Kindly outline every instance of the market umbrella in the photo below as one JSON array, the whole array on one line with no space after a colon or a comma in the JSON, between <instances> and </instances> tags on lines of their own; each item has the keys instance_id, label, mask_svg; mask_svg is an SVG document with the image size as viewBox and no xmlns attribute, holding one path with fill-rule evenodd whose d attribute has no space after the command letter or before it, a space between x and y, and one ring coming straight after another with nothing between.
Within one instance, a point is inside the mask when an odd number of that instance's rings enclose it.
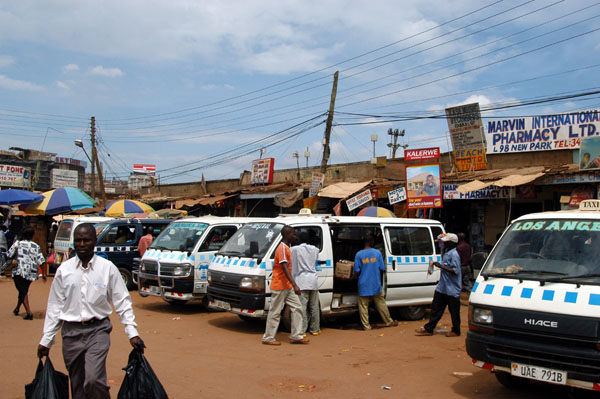
<instances>
[{"instance_id":1,"label":"market umbrella","mask_svg":"<svg viewBox=\"0 0 600 399\"><path fill-rule=\"evenodd\" d=\"M28 206L25 208L25 212L29 214L52 215L63 213L86 208L92 208L96 206L96 201L78 188L70 187L63 187L43 193L42 196L44 197L42 201Z\"/></svg>"},{"instance_id":2,"label":"market umbrella","mask_svg":"<svg viewBox=\"0 0 600 399\"><path fill-rule=\"evenodd\" d=\"M394 213L389 210L385 208L379 207L371 206L363 209L356 215L358 216L362 216L383 217L396 217Z\"/></svg>"},{"instance_id":3,"label":"market umbrella","mask_svg":"<svg viewBox=\"0 0 600 399\"><path fill-rule=\"evenodd\" d=\"M117 200L109 203L106 207L105 216L111 217L120 216L125 216L126 214L143 213L147 213L154 212L154 209L148 205L139 201L133 200Z\"/></svg>"},{"instance_id":4,"label":"market umbrella","mask_svg":"<svg viewBox=\"0 0 600 399\"><path fill-rule=\"evenodd\" d=\"M10 189L0 190L0 205L8 205L25 204L29 204L41 201L45 198L41 195L27 190L14 189Z\"/></svg>"}]
</instances>

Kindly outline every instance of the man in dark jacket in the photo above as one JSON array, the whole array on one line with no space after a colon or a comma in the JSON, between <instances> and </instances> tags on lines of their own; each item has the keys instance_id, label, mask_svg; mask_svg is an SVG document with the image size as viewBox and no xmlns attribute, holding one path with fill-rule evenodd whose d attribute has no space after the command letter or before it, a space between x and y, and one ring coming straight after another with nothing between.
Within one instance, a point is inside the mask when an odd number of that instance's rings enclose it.
<instances>
[{"instance_id":1,"label":"man in dark jacket","mask_svg":"<svg viewBox=\"0 0 600 399\"><path fill-rule=\"evenodd\" d=\"M459 242L456 249L460 257L461 262L462 284L462 291L470 293L472 288L472 275L471 262L472 248L470 244L466 241L465 234L461 232L457 234Z\"/></svg>"}]
</instances>

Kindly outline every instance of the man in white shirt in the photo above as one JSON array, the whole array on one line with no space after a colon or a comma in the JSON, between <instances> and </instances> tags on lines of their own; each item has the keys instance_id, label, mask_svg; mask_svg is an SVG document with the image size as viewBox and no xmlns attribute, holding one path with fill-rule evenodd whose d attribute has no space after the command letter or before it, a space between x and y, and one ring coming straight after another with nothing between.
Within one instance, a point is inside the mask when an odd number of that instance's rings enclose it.
<instances>
[{"instance_id":1,"label":"man in white shirt","mask_svg":"<svg viewBox=\"0 0 600 399\"><path fill-rule=\"evenodd\" d=\"M110 345L110 333L113 327L108 317L112 312L111 302L125 327L125 331L133 347L143 352L145 345L138 335L133 311L131 298L116 266L111 262L94 254L96 235L93 225L87 223L77 226L74 233L74 245L76 256L63 263L57 270L49 295L43 336L38 347L38 354L40 358L48 355L55 336L62 326L63 356L71 381L71 391L73 399L111 399L106 376L106 359Z\"/></svg>"},{"instance_id":2,"label":"man in white shirt","mask_svg":"<svg viewBox=\"0 0 600 399\"><path fill-rule=\"evenodd\" d=\"M320 310L318 284L318 277L316 269L316 263L318 258L319 250L316 246L307 243L309 237L304 233L300 233L299 238L300 244L291 248L292 258L292 275L301 291L300 300L303 310L303 322L302 331L304 335L309 331L311 335L320 335Z\"/></svg>"}]
</instances>

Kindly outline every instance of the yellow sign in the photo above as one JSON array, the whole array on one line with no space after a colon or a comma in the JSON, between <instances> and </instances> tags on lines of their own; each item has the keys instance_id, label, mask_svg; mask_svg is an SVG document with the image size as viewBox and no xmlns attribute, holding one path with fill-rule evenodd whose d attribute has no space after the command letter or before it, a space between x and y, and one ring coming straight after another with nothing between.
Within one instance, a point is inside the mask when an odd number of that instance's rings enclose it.
<instances>
[{"instance_id":1,"label":"yellow sign","mask_svg":"<svg viewBox=\"0 0 600 399\"><path fill-rule=\"evenodd\" d=\"M303 200L303 208L307 208L311 210L312 211L316 211L318 206L318 196L313 196Z\"/></svg>"},{"instance_id":2,"label":"yellow sign","mask_svg":"<svg viewBox=\"0 0 600 399\"><path fill-rule=\"evenodd\" d=\"M480 148L476 149L460 150L454 152L455 156L456 164L459 171L482 170L487 169L486 153L484 148Z\"/></svg>"}]
</instances>

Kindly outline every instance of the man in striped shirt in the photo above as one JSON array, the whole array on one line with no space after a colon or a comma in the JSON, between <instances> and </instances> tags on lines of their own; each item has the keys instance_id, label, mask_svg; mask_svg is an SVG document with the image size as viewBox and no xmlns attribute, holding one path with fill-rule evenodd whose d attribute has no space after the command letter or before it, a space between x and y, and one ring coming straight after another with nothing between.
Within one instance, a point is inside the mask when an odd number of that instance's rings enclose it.
<instances>
[{"instance_id":1,"label":"man in striped shirt","mask_svg":"<svg viewBox=\"0 0 600 399\"><path fill-rule=\"evenodd\" d=\"M281 232L283 239L277 248L275 254L273 270L273 275L270 287L271 289L271 304L267 319L266 328L262 341L266 345L280 345L281 343L275 339L279 324L283 307L286 305L290 308L291 314L291 330L290 343L295 344L306 344L310 341L303 337L302 328L302 306L299 297L301 291L292 277L291 256L291 251L289 246L296 241L296 232L291 226L284 226Z\"/></svg>"}]
</instances>

